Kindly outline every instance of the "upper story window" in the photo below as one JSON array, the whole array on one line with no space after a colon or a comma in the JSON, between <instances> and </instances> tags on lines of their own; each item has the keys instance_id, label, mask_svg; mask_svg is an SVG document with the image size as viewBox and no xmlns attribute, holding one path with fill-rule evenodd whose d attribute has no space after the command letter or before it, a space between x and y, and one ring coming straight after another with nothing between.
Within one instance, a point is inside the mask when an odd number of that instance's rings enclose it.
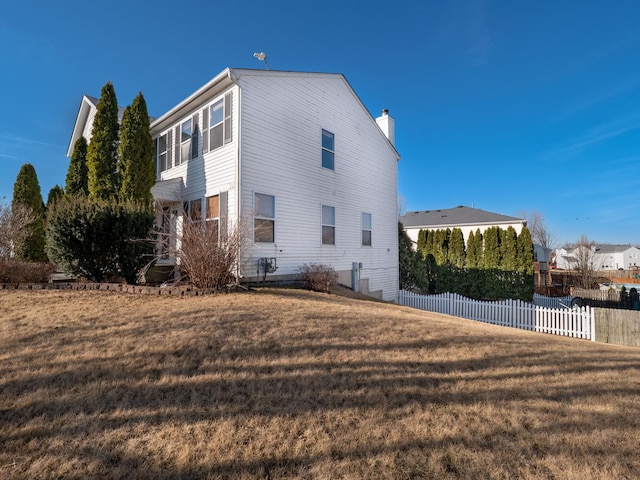
<instances>
[{"instance_id":1,"label":"upper story window","mask_svg":"<svg viewBox=\"0 0 640 480\"><path fill-rule=\"evenodd\" d=\"M203 119L204 127L208 128L208 132L202 134L205 138L203 148L204 152L216 149L232 141L232 93L228 92L225 96L203 110Z\"/></svg>"},{"instance_id":2,"label":"upper story window","mask_svg":"<svg viewBox=\"0 0 640 480\"><path fill-rule=\"evenodd\" d=\"M267 194L255 193L254 196L254 242L260 242L273 243L275 236L275 197Z\"/></svg>"},{"instance_id":3,"label":"upper story window","mask_svg":"<svg viewBox=\"0 0 640 480\"><path fill-rule=\"evenodd\" d=\"M330 132L323 129L322 132L322 167L329 169L334 170L334 158L335 154L334 141L334 134Z\"/></svg>"},{"instance_id":4,"label":"upper story window","mask_svg":"<svg viewBox=\"0 0 640 480\"><path fill-rule=\"evenodd\" d=\"M362 226L362 246L372 246L372 215L369 213L362 213L362 220L361 218Z\"/></svg>"},{"instance_id":5,"label":"upper story window","mask_svg":"<svg viewBox=\"0 0 640 480\"><path fill-rule=\"evenodd\" d=\"M167 168L168 144L167 141L167 133L159 137L157 141L157 168L159 172L165 171Z\"/></svg>"},{"instance_id":6,"label":"upper story window","mask_svg":"<svg viewBox=\"0 0 640 480\"><path fill-rule=\"evenodd\" d=\"M326 244L335 245L335 207L331 206L322 205L322 244Z\"/></svg>"},{"instance_id":7,"label":"upper story window","mask_svg":"<svg viewBox=\"0 0 640 480\"><path fill-rule=\"evenodd\" d=\"M180 137L180 158L176 158L176 166L191 159L192 135L193 131L192 126L192 119L189 119L181 124Z\"/></svg>"}]
</instances>

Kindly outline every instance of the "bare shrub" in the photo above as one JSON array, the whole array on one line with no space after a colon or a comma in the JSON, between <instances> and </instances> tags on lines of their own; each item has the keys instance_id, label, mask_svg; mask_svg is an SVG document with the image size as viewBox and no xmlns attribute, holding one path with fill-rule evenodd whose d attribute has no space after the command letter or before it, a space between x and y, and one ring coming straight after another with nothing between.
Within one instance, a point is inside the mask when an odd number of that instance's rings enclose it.
<instances>
[{"instance_id":1,"label":"bare shrub","mask_svg":"<svg viewBox=\"0 0 640 480\"><path fill-rule=\"evenodd\" d=\"M238 222L233 227L228 228L224 219L220 221L203 221L198 218L194 219L187 215L183 215L180 233L161 231L158 235L158 258L172 258L177 260L181 273L190 283L199 288L207 288L220 289L238 283L240 258L248 237L243 220Z\"/></svg>"},{"instance_id":2,"label":"bare shrub","mask_svg":"<svg viewBox=\"0 0 640 480\"><path fill-rule=\"evenodd\" d=\"M0 261L0 283L8 283L12 284L27 283L45 283L49 281L49 277L55 270L55 266L49 263L37 262L30 262L14 259L6 259L2 258Z\"/></svg>"},{"instance_id":3,"label":"bare shrub","mask_svg":"<svg viewBox=\"0 0 640 480\"><path fill-rule=\"evenodd\" d=\"M13 257L15 251L19 251L22 247L30 234L29 226L35 222L36 218L31 209L23 204L17 202L13 207L0 200L0 259L6 260Z\"/></svg>"},{"instance_id":4,"label":"bare shrub","mask_svg":"<svg viewBox=\"0 0 640 480\"><path fill-rule=\"evenodd\" d=\"M331 287L335 286L338 279L338 275L332 267L326 265L310 263L312 264L303 264L298 269L300 280L305 284L307 288L314 291L330 293Z\"/></svg>"}]
</instances>

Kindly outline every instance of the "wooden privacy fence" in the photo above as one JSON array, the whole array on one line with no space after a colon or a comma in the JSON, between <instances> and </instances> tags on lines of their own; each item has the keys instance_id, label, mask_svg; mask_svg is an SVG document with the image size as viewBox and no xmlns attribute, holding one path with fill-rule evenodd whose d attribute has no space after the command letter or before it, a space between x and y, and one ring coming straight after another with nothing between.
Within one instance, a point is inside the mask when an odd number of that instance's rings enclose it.
<instances>
[{"instance_id":1,"label":"wooden privacy fence","mask_svg":"<svg viewBox=\"0 0 640 480\"><path fill-rule=\"evenodd\" d=\"M593 309L586 307L569 309L565 308L549 308L518 300L484 301L472 300L457 294L449 293L434 295L422 295L400 290L399 301L401 305L428 311L446 314L496 325L505 326L544 333L587 339L595 341L595 322Z\"/></svg>"}]
</instances>

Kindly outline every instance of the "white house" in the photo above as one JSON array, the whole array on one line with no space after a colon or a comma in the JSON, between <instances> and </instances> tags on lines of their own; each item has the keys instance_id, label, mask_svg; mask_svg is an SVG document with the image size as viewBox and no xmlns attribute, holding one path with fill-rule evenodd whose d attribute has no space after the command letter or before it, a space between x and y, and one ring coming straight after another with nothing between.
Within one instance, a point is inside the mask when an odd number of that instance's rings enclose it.
<instances>
[{"instance_id":1,"label":"white house","mask_svg":"<svg viewBox=\"0 0 640 480\"><path fill-rule=\"evenodd\" d=\"M591 263L594 269L599 270L616 270L623 269L627 270L640 266L640 249L630 245L615 245L604 244L600 245L593 245L591 248L592 254ZM573 248L562 248L556 250L556 264L558 269L574 269L578 261L578 255L576 251L579 247Z\"/></svg>"},{"instance_id":2,"label":"white house","mask_svg":"<svg viewBox=\"0 0 640 480\"><path fill-rule=\"evenodd\" d=\"M420 229L431 230L461 228L466 243L470 231L475 233L478 228L482 232L491 227L499 227L506 230L510 226L514 228L518 235L522 231L522 227L526 225L527 220L463 206L453 207L455 208L408 212L399 218L412 242L417 243Z\"/></svg>"},{"instance_id":3,"label":"white house","mask_svg":"<svg viewBox=\"0 0 640 480\"><path fill-rule=\"evenodd\" d=\"M397 185L397 162L400 158L394 146L394 122L386 110L375 120L342 74L315 73L227 68L187 98L151 123L151 133L156 146L157 181L152 190L154 198L171 217L166 228L178 230L183 215L196 214L231 229L240 219L248 220L254 233L241 264L243 278L248 281L293 279L302 264L313 263L331 265L339 274L340 282L366 293L395 301L398 291ZM88 135L93 116L90 97L84 97L71 141L70 150L80 134Z\"/></svg>"}]
</instances>

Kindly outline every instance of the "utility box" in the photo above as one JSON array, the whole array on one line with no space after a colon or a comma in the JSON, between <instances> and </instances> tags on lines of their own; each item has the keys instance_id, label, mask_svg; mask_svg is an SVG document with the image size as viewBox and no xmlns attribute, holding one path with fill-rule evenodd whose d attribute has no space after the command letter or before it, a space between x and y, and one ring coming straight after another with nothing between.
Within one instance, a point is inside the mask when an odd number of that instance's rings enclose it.
<instances>
[{"instance_id":1,"label":"utility box","mask_svg":"<svg viewBox=\"0 0 640 480\"><path fill-rule=\"evenodd\" d=\"M269 273L274 273L277 269L276 257L266 258L268 257L264 257L259 259L259 270L266 274Z\"/></svg>"},{"instance_id":2,"label":"utility box","mask_svg":"<svg viewBox=\"0 0 640 480\"><path fill-rule=\"evenodd\" d=\"M356 292L360 292L359 291L360 269L362 268L362 263L357 262L353 262L352 265L352 290Z\"/></svg>"}]
</instances>

